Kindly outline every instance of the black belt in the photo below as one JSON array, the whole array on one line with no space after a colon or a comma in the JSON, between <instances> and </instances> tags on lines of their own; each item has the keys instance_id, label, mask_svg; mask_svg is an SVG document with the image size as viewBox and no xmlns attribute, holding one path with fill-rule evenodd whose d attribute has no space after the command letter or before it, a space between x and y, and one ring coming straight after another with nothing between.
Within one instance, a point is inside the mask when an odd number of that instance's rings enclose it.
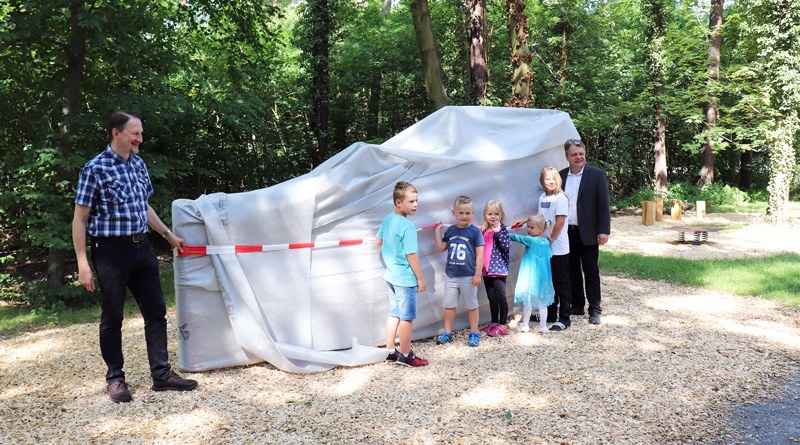
<instances>
[{"instance_id":1,"label":"black belt","mask_svg":"<svg viewBox=\"0 0 800 445\"><path fill-rule=\"evenodd\" d=\"M137 234L119 236L99 237L95 237L103 240L115 240L129 242L137 243L146 239L145 233L137 233Z\"/></svg>"},{"instance_id":2,"label":"black belt","mask_svg":"<svg viewBox=\"0 0 800 445\"><path fill-rule=\"evenodd\" d=\"M577 229L578 227L578 225L569 224L568 226L569 228L573 228Z\"/></svg>"}]
</instances>

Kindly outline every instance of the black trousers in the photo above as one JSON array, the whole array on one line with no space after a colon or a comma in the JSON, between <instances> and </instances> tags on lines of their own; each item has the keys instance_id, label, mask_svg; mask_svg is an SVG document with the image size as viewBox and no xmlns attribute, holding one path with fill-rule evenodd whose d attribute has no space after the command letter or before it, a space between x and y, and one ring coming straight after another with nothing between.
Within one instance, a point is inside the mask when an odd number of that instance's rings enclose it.
<instances>
[{"instance_id":1,"label":"black trousers","mask_svg":"<svg viewBox=\"0 0 800 445\"><path fill-rule=\"evenodd\" d=\"M548 321L554 322L557 313L558 315L558 321L562 323L566 326L570 326L571 300L571 291L569 269L569 262L570 254L552 256L550 260L551 264L552 278L555 295L554 303L548 307Z\"/></svg>"},{"instance_id":2,"label":"black trousers","mask_svg":"<svg viewBox=\"0 0 800 445\"><path fill-rule=\"evenodd\" d=\"M166 309L160 279L158 262L147 239L136 243L114 239L92 237L91 257L97 276L100 289L102 311L99 332L101 354L108 368L106 379L109 383L115 380L124 379L121 329L126 290L130 290L140 309L144 320L144 327L151 377L157 380L166 380L170 375L167 346Z\"/></svg>"},{"instance_id":3,"label":"black trousers","mask_svg":"<svg viewBox=\"0 0 800 445\"><path fill-rule=\"evenodd\" d=\"M589 314L602 313L600 277L598 264L599 256L599 244L586 245L582 242L578 227L569 225L568 234L570 249L570 258L569 265L572 294L572 306L578 312L583 312L587 301Z\"/></svg>"},{"instance_id":4,"label":"black trousers","mask_svg":"<svg viewBox=\"0 0 800 445\"><path fill-rule=\"evenodd\" d=\"M498 277L484 276L483 279L486 290L490 308L492 324L500 324L505 325L507 321L508 311L508 303L506 293L506 276Z\"/></svg>"}]
</instances>

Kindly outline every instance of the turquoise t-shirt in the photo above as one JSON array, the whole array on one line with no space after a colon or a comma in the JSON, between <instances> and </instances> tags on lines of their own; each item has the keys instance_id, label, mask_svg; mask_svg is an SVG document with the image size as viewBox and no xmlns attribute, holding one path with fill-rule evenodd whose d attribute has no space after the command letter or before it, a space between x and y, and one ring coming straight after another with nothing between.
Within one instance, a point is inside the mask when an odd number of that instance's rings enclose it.
<instances>
[{"instance_id":1,"label":"turquoise t-shirt","mask_svg":"<svg viewBox=\"0 0 800 445\"><path fill-rule=\"evenodd\" d=\"M377 237L383 240L381 251L386 268L384 278L393 285L405 287L414 287L418 285L416 277L408 262L407 255L418 253L417 230L405 217L392 213L384 219L378 232Z\"/></svg>"}]
</instances>

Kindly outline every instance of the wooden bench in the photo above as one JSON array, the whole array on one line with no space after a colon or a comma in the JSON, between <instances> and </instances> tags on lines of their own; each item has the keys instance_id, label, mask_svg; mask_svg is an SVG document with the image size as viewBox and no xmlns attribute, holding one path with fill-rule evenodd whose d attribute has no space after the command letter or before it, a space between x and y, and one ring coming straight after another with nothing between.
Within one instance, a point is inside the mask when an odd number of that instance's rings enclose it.
<instances>
[{"instance_id":1,"label":"wooden bench","mask_svg":"<svg viewBox=\"0 0 800 445\"><path fill-rule=\"evenodd\" d=\"M725 227L703 226L673 226L666 229L677 231L679 232L678 238L680 243L685 243L685 232L692 232L694 235L693 245L699 245L703 242L708 242L708 232L717 232L723 230Z\"/></svg>"}]
</instances>

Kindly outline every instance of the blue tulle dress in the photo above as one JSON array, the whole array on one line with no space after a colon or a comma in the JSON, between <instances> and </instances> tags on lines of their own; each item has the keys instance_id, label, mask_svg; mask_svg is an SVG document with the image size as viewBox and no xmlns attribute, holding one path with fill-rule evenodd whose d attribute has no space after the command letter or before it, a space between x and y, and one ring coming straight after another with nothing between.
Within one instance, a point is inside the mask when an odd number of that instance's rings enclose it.
<instances>
[{"instance_id":1,"label":"blue tulle dress","mask_svg":"<svg viewBox=\"0 0 800 445\"><path fill-rule=\"evenodd\" d=\"M521 261L515 289L515 303L524 305L532 308L547 307L554 302L554 290L552 278L550 259L552 255L549 241L545 238L530 236L522 236L515 234L508 234L511 241L526 245Z\"/></svg>"}]
</instances>

